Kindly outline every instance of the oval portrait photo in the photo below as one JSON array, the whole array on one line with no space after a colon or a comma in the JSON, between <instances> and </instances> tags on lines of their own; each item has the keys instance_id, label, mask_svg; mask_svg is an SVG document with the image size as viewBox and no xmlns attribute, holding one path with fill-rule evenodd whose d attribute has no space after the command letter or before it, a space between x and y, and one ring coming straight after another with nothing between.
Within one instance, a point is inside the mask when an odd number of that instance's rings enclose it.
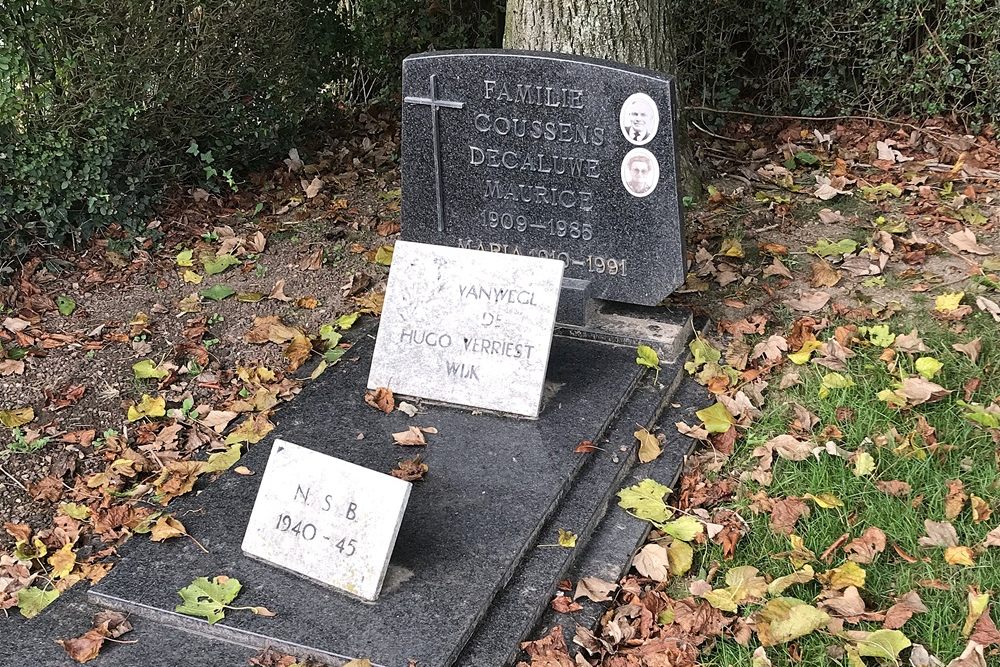
<instances>
[{"instance_id":1,"label":"oval portrait photo","mask_svg":"<svg viewBox=\"0 0 1000 667\"><path fill-rule=\"evenodd\" d=\"M659 177L659 167L655 156L645 148L635 148L626 154L621 166L621 179L627 191L635 197L644 197L648 195L656 188Z\"/></svg>"},{"instance_id":2,"label":"oval portrait photo","mask_svg":"<svg viewBox=\"0 0 1000 667\"><path fill-rule=\"evenodd\" d=\"M644 93L635 93L627 98L620 111L620 126L623 134L633 145L644 145L653 139L657 133L659 118L657 106L653 99Z\"/></svg>"}]
</instances>

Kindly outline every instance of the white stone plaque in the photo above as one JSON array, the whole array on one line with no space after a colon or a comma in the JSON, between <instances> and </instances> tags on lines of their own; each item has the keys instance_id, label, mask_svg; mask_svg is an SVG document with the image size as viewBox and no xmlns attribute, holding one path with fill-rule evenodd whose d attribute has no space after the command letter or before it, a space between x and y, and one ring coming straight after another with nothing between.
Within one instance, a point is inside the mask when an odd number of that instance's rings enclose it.
<instances>
[{"instance_id":1,"label":"white stone plaque","mask_svg":"<svg viewBox=\"0 0 1000 667\"><path fill-rule=\"evenodd\" d=\"M411 490L411 483L278 439L273 444L242 545L244 553L369 601L377 599Z\"/></svg>"},{"instance_id":2,"label":"white stone plaque","mask_svg":"<svg viewBox=\"0 0 1000 667\"><path fill-rule=\"evenodd\" d=\"M401 241L396 242L368 383L368 388L387 387L400 394L534 417L538 415L554 327L564 265L560 260L521 256Z\"/></svg>"}]
</instances>

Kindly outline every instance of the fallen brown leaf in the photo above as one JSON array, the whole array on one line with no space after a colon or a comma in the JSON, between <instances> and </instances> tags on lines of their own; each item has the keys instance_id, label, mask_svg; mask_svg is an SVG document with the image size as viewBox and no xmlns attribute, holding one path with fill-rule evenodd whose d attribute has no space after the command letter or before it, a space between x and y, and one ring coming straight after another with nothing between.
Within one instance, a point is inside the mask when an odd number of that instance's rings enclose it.
<instances>
[{"instance_id":1,"label":"fallen brown leaf","mask_svg":"<svg viewBox=\"0 0 1000 667\"><path fill-rule=\"evenodd\" d=\"M884 532L879 527L871 526L866 529L862 535L844 546L844 550L848 555L848 559L861 564L865 564L872 563L877 555L883 552L886 547L886 537Z\"/></svg>"},{"instance_id":2,"label":"fallen brown leaf","mask_svg":"<svg viewBox=\"0 0 1000 667\"><path fill-rule=\"evenodd\" d=\"M566 595L558 595L552 599L551 604L552 609L558 613L570 613L582 610L582 605L576 602L570 597Z\"/></svg>"},{"instance_id":3,"label":"fallen brown leaf","mask_svg":"<svg viewBox=\"0 0 1000 667\"><path fill-rule=\"evenodd\" d=\"M948 491L944 501L944 509L945 517L950 520L955 519L961 512L968 497L964 490L964 483L960 480L955 479L947 482Z\"/></svg>"},{"instance_id":4,"label":"fallen brown leaf","mask_svg":"<svg viewBox=\"0 0 1000 667\"><path fill-rule=\"evenodd\" d=\"M395 402L393 392L388 387L379 387L375 389L367 391L364 398L366 404L387 414L391 413L395 407Z\"/></svg>"}]
</instances>

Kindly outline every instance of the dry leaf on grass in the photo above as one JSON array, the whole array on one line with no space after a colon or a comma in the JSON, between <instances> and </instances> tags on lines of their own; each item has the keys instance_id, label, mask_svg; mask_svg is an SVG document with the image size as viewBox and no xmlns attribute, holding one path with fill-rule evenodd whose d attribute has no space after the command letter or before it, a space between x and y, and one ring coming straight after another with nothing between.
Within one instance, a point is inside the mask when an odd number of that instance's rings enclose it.
<instances>
[{"instance_id":1,"label":"dry leaf on grass","mask_svg":"<svg viewBox=\"0 0 1000 667\"><path fill-rule=\"evenodd\" d=\"M937 522L928 519L924 521L925 530L928 536L918 538L918 545L925 547L953 547L958 545L958 538L957 533L953 525L949 522Z\"/></svg>"},{"instance_id":2,"label":"dry leaf on grass","mask_svg":"<svg viewBox=\"0 0 1000 667\"><path fill-rule=\"evenodd\" d=\"M888 480L886 481L877 481L876 486L879 490L888 495L896 497L903 497L907 496L911 493L912 489L910 484L904 481L894 480Z\"/></svg>"},{"instance_id":3,"label":"dry leaf on grass","mask_svg":"<svg viewBox=\"0 0 1000 667\"><path fill-rule=\"evenodd\" d=\"M861 536L844 545L844 550L848 555L848 559L861 564L865 564L872 563L877 555L883 552L886 547L886 537L884 532L880 528L873 526L869 526Z\"/></svg>"},{"instance_id":4,"label":"dry leaf on grass","mask_svg":"<svg viewBox=\"0 0 1000 667\"><path fill-rule=\"evenodd\" d=\"M797 298L786 298L783 303L794 309L803 312L814 312L821 309L827 305L831 298L831 294L818 290L810 291L801 292Z\"/></svg>"},{"instance_id":5,"label":"dry leaf on grass","mask_svg":"<svg viewBox=\"0 0 1000 667\"><path fill-rule=\"evenodd\" d=\"M925 613L929 610L923 603L916 591L911 591L895 599L895 604L886 611L883 627L887 629L900 629L914 614L921 613Z\"/></svg>"},{"instance_id":6,"label":"dry leaf on grass","mask_svg":"<svg viewBox=\"0 0 1000 667\"><path fill-rule=\"evenodd\" d=\"M950 520L954 519L961 513L968 495L964 492L964 483L960 480L949 480L947 483L947 494L944 501L944 509L945 517Z\"/></svg>"}]
</instances>

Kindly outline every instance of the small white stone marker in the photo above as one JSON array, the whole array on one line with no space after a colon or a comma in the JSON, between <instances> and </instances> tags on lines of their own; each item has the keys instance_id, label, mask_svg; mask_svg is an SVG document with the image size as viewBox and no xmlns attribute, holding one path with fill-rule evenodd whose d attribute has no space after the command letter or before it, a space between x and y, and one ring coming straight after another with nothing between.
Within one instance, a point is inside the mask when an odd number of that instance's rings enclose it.
<instances>
[{"instance_id":1,"label":"small white stone marker","mask_svg":"<svg viewBox=\"0 0 1000 667\"><path fill-rule=\"evenodd\" d=\"M273 445L242 544L243 553L369 601L377 599L396 539L412 485L408 482L278 439Z\"/></svg>"},{"instance_id":2,"label":"small white stone marker","mask_svg":"<svg viewBox=\"0 0 1000 667\"><path fill-rule=\"evenodd\" d=\"M396 243L367 387L389 387L394 393L533 417L538 416L560 292L564 263L559 260L495 253L402 241Z\"/></svg>"}]
</instances>

